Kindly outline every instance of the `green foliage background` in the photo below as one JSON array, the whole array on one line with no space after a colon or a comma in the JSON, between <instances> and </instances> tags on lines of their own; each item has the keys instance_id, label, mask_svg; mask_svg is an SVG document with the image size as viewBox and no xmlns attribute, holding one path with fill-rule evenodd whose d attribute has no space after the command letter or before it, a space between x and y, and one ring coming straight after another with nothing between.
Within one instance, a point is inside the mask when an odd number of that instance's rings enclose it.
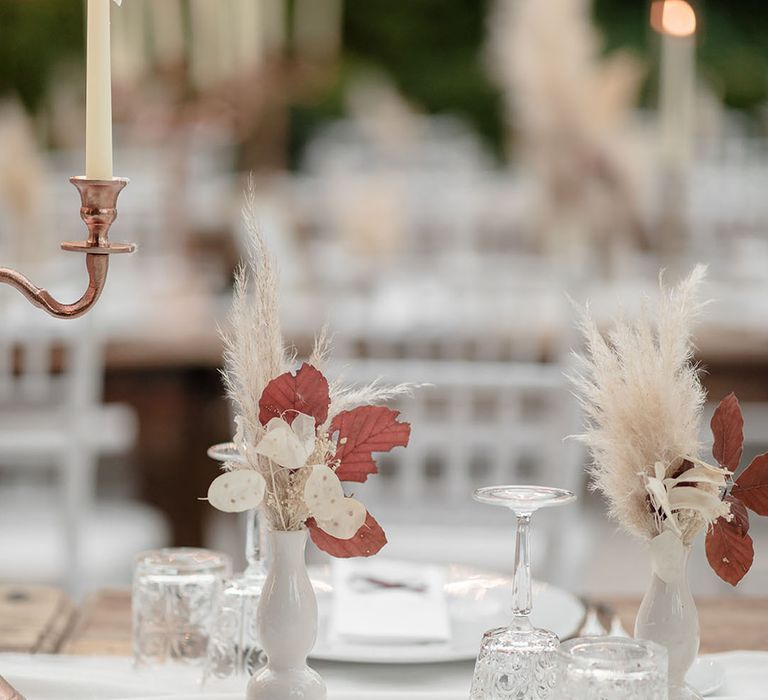
<instances>
[{"instance_id":1,"label":"green foliage background","mask_svg":"<svg viewBox=\"0 0 768 700\"><path fill-rule=\"evenodd\" d=\"M345 48L344 67L335 86L311 103L293 106L294 141L303 142L315 126L331 114L340 114L343 83L362 66L374 66L384 69L408 98L429 112L450 112L467 118L496 152L501 150L502 121L501 102L498 92L487 76L482 50L486 35L489 10L492 0L346 0L344 35ZM700 72L728 106L754 112L768 100L768 2L764 0L694 0L701 23L699 54ZM645 96L654 95L658 39L649 27L650 0L594 0L594 18L604 38L606 52L629 47L645 58L649 66L649 80Z\"/></svg>"},{"instance_id":2,"label":"green foliage background","mask_svg":"<svg viewBox=\"0 0 768 700\"><path fill-rule=\"evenodd\" d=\"M18 95L29 110L34 111L40 107L45 96L55 66L64 61L81 60L84 53L84 25L82 0L0 0L0 97L10 94Z\"/></svg>"}]
</instances>

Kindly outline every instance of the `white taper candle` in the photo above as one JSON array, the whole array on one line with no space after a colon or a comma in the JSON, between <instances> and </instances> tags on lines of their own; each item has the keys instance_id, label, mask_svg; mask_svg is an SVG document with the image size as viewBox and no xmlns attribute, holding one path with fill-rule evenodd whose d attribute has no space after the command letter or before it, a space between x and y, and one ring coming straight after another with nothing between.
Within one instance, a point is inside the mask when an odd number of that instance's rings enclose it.
<instances>
[{"instance_id":1,"label":"white taper candle","mask_svg":"<svg viewBox=\"0 0 768 700\"><path fill-rule=\"evenodd\" d=\"M111 0L87 0L87 54L86 67L87 71L86 92L86 177L92 179L111 179L113 175L111 85L110 20Z\"/></svg>"},{"instance_id":2,"label":"white taper candle","mask_svg":"<svg viewBox=\"0 0 768 700\"><path fill-rule=\"evenodd\" d=\"M683 167L691 157L693 141L696 82L696 17L692 6L684 0L665 0L661 16L661 67L659 104L661 128L661 156L668 166Z\"/></svg>"}]
</instances>

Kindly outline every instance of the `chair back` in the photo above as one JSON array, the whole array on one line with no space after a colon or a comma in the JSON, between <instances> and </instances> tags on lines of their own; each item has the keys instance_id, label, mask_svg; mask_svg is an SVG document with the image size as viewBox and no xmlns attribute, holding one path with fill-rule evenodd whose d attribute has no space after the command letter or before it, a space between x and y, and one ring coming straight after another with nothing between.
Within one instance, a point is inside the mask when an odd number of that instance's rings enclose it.
<instances>
[{"instance_id":1,"label":"chair back","mask_svg":"<svg viewBox=\"0 0 768 700\"><path fill-rule=\"evenodd\" d=\"M393 405L402 410L402 419L411 422L412 432L408 448L377 456L381 475L365 484L365 499L385 501L417 516L425 509L445 509L450 515L479 510L470 507L472 491L483 485L513 483L537 483L579 490L583 481L583 453L579 444L563 439L578 430L576 402L569 394L561 366L555 364L446 361L354 361L337 368L346 381L361 383L379 378L386 385L410 382L426 384Z\"/></svg>"},{"instance_id":2,"label":"chair back","mask_svg":"<svg viewBox=\"0 0 768 700\"><path fill-rule=\"evenodd\" d=\"M90 324L75 322L76 326L63 328L61 321L44 318L38 322L18 322L14 319L7 319L0 337L0 408L12 410L16 407L40 406L49 411L55 408L71 410L89 406L101 400L103 365L101 344L90 330Z\"/></svg>"},{"instance_id":3,"label":"chair back","mask_svg":"<svg viewBox=\"0 0 768 700\"><path fill-rule=\"evenodd\" d=\"M90 317L63 322L30 310L23 299L18 306L10 304L3 309L0 339L0 495L7 518L13 512L15 519L28 521L29 548L50 547L51 536L62 541L56 548L63 566L59 574L73 591L81 582L84 524L95 503L98 457L105 453L123 451L134 442L136 434L135 418L127 407L102 405L104 364L102 340L92 332ZM51 511L56 511L54 530L47 529ZM46 539L43 544L32 537Z\"/></svg>"}]
</instances>

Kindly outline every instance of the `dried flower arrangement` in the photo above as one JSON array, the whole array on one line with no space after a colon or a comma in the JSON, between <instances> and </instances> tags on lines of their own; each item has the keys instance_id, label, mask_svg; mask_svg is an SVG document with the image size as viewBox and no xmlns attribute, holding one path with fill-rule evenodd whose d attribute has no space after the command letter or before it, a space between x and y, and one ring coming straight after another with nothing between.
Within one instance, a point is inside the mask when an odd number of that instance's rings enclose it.
<instances>
[{"instance_id":1,"label":"dried flower arrangement","mask_svg":"<svg viewBox=\"0 0 768 700\"><path fill-rule=\"evenodd\" d=\"M531 220L538 240L559 251L572 249L573 235L590 242L602 258L620 246L648 247L649 239L648 225L641 204L649 185L647 174L652 173L647 138L633 123L632 115L645 77L642 62L628 50L605 52L602 39L592 20L590 3L580 0L494 0L489 28L488 64L504 98L510 131L533 176Z\"/></svg>"},{"instance_id":2,"label":"dried flower arrangement","mask_svg":"<svg viewBox=\"0 0 768 700\"><path fill-rule=\"evenodd\" d=\"M261 506L271 529L278 531L297 531L306 527L317 547L336 557L371 556L386 544L385 532L361 503L344 493L342 482L363 482L378 471L372 453L388 451L409 442L410 425L398 420L399 413L379 404L410 391L410 386L382 387L377 382L361 388L348 387L340 382L329 383L320 370L329 352L329 340L324 332L317 337L312 357L295 372L291 370L296 358L286 351L279 322L277 280L270 254L255 222L252 200L244 212L252 244L248 264L238 272L228 330L223 333L225 345L224 381L237 412L234 442L242 459L225 463L224 472L213 481L208 492L209 503L224 512L238 512Z\"/></svg>"},{"instance_id":3,"label":"dried flower arrangement","mask_svg":"<svg viewBox=\"0 0 768 700\"><path fill-rule=\"evenodd\" d=\"M735 586L750 568L753 556L746 506L763 515L768 514L768 455L759 456L735 482L731 481L741 456L743 439L741 414L734 394L723 400L712 418L714 466L701 460L700 425L705 395L693 357L692 326L703 306L696 296L706 268L698 265L687 279L671 290L662 287L662 299L655 310L645 303L638 319L620 318L608 334L602 334L586 308L580 325L587 345L585 355L576 355L580 368L571 378L587 418L586 432L577 437L590 447L592 486L607 498L611 516L629 532L649 542L658 574L670 580L679 574L683 551L703 529L707 529L707 555L711 566L719 576Z\"/></svg>"}]
</instances>

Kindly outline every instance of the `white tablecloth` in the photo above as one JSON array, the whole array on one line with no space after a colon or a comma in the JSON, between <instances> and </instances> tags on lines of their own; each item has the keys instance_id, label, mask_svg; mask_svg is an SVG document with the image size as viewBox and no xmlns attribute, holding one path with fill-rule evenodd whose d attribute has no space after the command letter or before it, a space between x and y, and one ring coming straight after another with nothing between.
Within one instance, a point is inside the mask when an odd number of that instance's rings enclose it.
<instances>
[{"instance_id":1,"label":"white tablecloth","mask_svg":"<svg viewBox=\"0 0 768 700\"><path fill-rule=\"evenodd\" d=\"M30 700L241 700L244 696L242 681L227 681L201 689L193 682L191 670L167 667L149 672L134 672L130 659L120 657L90 657L0 654L0 673ZM473 663L458 663L402 666L313 663L324 677L329 689L329 700L467 700ZM731 652L709 656L724 665L727 680L719 694L712 696L712 700L765 700L768 696L768 652Z\"/></svg>"}]
</instances>

